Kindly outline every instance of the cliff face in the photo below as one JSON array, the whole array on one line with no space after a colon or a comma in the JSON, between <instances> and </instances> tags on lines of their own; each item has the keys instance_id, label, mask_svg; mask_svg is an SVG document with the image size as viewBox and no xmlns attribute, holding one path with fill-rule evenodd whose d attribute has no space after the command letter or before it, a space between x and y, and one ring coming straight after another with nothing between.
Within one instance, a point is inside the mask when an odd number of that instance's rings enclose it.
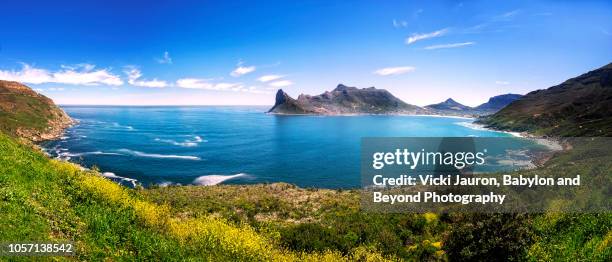
<instances>
[{"instance_id":1,"label":"cliff face","mask_svg":"<svg viewBox=\"0 0 612 262\"><path fill-rule=\"evenodd\" d=\"M335 89L316 96L304 95L300 95L297 99L293 99L281 89L277 91L275 105L267 112L281 114L318 114L325 115L348 114L424 114L428 112L427 110L417 106L408 104L397 98L387 91L383 89L377 89L373 87L360 89L354 87L350 87L340 84Z\"/></svg>"},{"instance_id":2,"label":"cliff face","mask_svg":"<svg viewBox=\"0 0 612 262\"><path fill-rule=\"evenodd\" d=\"M32 141L39 141L53 139L61 135L64 129L72 124L73 120L61 109L54 104L52 100L36 92L30 88L17 82L0 80L0 131L14 137L22 137Z\"/></svg>"},{"instance_id":3,"label":"cliff face","mask_svg":"<svg viewBox=\"0 0 612 262\"><path fill-rule=\"evenodd\" d=\"M584 74L547 89L534 91L513 102L489 118L482 120L483 123L495 128L519 131L529 131L544 135L563 136L612 136L612 63Z\"/></svg>"}]
</instances>

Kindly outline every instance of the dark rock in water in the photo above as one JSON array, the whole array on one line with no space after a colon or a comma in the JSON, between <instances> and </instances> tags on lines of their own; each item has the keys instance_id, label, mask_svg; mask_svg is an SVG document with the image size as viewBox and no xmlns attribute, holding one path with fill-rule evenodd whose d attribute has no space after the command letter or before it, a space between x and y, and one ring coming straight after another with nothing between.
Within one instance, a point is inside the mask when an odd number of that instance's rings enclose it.
<instances>
[{"instance_id":1,"label":"dark rock in water","mask_svg":"<svg viewBox=\"0 0 612 262\"><path fill-rule=\"evenodd\" d=\"M281 89L277 91L275 105L267 112L281 114L319 114L324 115L347 114L428 114L428 110L417 106L408 104L394 96L386 90L373 87L360 89L339 84L335 89L316 96L304 95L299 95L297 100L292 98Z\"/></svg>"}]
</instances>

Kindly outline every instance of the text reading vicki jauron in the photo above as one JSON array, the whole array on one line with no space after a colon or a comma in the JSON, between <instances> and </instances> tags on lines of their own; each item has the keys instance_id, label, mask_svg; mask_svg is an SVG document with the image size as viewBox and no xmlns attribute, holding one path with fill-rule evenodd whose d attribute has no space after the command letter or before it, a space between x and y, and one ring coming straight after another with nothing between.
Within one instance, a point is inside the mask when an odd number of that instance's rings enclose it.
<instances>
[{"instance_id":1,"label":"text reading vicki jauron","mask_svg":"<svg viewBox=\"0 0 612 262\"><path fill-rule=\"evenodd\" d=\"M395 212L402 211L426 212L431 211L523 212L548 210L553 204L590 201L590 197L605 196L607 191L602 186L586 187L592 181L579 172L556 173L534 163L543 163L542 159L559 153L534 140L507 137L501 138L471 138L453 137L451 138L367 138L362 140L361 168L363 189L362 204L366 210ZM597 209L608 209L608 203L602 203ZM592 190L594 195L584 194L585 190Z\"/></svg>"}]
</instances>

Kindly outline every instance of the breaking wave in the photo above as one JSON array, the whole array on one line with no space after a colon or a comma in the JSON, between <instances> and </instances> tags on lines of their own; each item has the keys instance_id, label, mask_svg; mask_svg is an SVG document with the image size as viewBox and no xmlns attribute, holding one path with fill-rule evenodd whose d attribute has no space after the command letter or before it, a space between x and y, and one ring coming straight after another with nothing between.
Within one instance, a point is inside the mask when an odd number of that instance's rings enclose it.
<instances>
[{"instance_id":1,"label":"breaking wave","mask_svg":"<svg viewBox=\"0 0 612 262\"><path fill-rule=\"evenodd\" d=\"M187 139L182 142L179 142L175 140L167 139L156 138L153 140L157 141L174 145L184 147L194 147L199 145L197 144L208 141L204 140L199 136L195 136L191 139Z\"/></svg>"},{"instance_id":2,"label":"breaking wave","mask_svg":"<svg viewBox=\"0 0 612 262\"><path fill-rule=\"evenodd\" d=\"M126 153L127 154L140 157L157 158L171 158L176 159L197 160L201 160L201 158L196 156L176 155L168 155L162 154L148 153L127 149L119 149L118 152Z\"/></svg>"},{"instance_id":3,"label":"breaking wave","mask_svg":"<svg viewBox=\"0 0 612 262\"><path fill-rule=\"evenodd\" d=\"M135 179L119 176L111 172L105 172L101 174L102 176L110 179L116 182L123 183L127 183L125 184L130 185L135 188L138 184L138 181Z\"/></svg>"},{"instance_id":4,"label":"breaking wave","mask_svg":"<svg viewBox=\"0 0 612 262\"><path fill-rule=\"evenodd\" d=\"M205 185L203 186L215 185L219 184L225 181L239 177L244 177L248 175L244 173L238 173L240 174L230 175L207 175L198 177L191 182L196 185Z\"/></svg>"}]
</instances>

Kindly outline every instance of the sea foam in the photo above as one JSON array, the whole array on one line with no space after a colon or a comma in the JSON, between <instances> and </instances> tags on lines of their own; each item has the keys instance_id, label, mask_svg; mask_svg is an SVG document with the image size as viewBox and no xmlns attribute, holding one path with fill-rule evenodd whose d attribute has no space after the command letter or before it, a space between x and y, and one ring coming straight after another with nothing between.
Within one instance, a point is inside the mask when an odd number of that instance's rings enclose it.
<instances>
[{"instance_id":1,"label":"sea foam","mask_svg":"<svg viewBox=\"0 0 612 262\"><path fill-rule=\"evenodd\" d=\"M244 173L238 173L240 174L230 175L207 175L198 177L194 179L193 184L200 185L208 186L211 185L216 185L228 180L233 179L239 177L244 177L248 175Z\"/></svg>"},{"instance_id":2,"label":"sea foam","mask_svg":"<svg viewBox=\"0 0 612 262\"><path fill-rule=\"evenodd\" d=\"M135 156L153 158L171 158L176 159L197 160L201 160L201 158L196 156L176 155L157 154L153 153L148 153L127 149L119 149L118 152L120 152Z\"/></svg>"},{"instance_id":3,"label":"sea foam","mask_svg":"<svg viewBox=\"0 0 612 262\"><path fill-rule=\"evenodd\" d=\"M119 176L111 172L105 172L101 174L102 176L110 179L117 182L125 182L132 185L134 188L137 186L138 181L135 179Z\"/></svg>"}]
</instances>

